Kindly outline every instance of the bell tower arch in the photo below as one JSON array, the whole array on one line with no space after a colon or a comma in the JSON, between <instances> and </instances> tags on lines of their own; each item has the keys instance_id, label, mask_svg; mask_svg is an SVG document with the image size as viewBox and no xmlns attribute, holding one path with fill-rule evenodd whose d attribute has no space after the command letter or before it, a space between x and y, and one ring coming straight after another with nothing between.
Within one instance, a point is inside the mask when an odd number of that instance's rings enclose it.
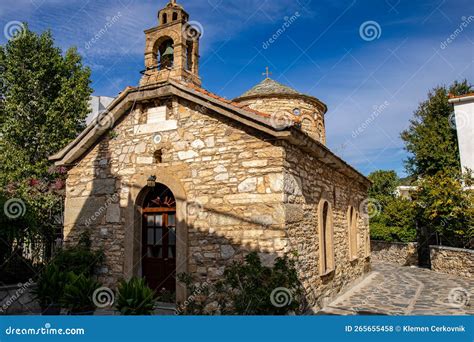
<instances>
[{"instance_id":1,"label":"bell tower arch","mask_svg":"<svg viewBox=\"0 0 474 342\"><path fill-rule=\"evenodd\" d=\"M192 83L199 86L202 84L199 75L199 42L201 35L198 28L193 25L189 22L189 15L182 6L176 3L176 0L171 0L166 6L158 12L158 26L145 31L146 38L145 59L145 69L142 73L143 75L140 82L140 86L144 86L156 83L165 82L171 78Z\"/></svg>"}]
</instances>

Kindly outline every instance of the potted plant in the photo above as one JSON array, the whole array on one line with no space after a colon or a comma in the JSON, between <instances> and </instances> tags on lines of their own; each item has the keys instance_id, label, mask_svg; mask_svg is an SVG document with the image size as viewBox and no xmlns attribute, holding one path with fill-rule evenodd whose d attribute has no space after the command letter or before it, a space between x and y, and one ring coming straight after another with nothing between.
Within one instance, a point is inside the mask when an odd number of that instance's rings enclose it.
<instances>
[{"instance_id":1,"label":"potted plant","mask_svg":"<svg viewBox=\"0 0 474 342\"><path fill-rule=\"evenodd\" d=\"M36 288L33 290L34 295L39 302L43 315L59 315L61 310L60 301L63 293L65 281L65 274L59 270L57 266L53 264L47 266L41 274L37 282Z\"/></svg>"},{"instance_id":2,"label":"potted plant","mask_svg":"<svg viewBox=\"0 0 474 342\"><path fill-rule=\"evenodd\" d=\"M67 308L70 315L93 315L96 309L94 302L94 293L101 285L97 281L90 277L88 277L83 274L77 275L70 271L67 276L67 282L64 288L62 302L65 308Z\"/></svg>"},{"instance_id":3,"label":"potted plant","mask_svg":"<svg viewBox=\"0 0 474 342\"><path fill-rule=\"evenodd\" d=\"M153 313L155 304L156 304L154 291L148 287L143 279L137 278L130 279L132 280L119 282L118 291L118 297L116 307L119 312L123 315L150 315Z\"/></svg>"}]
</instances>

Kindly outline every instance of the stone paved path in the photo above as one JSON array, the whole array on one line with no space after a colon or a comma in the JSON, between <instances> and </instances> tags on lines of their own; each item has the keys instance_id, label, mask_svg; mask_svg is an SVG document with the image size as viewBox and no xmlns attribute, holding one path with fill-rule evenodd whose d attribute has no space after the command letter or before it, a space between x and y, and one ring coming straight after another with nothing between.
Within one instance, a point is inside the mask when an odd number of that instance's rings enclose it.
<instances>
[{"instance_id":1,"label":"stone paved path","mask_svg":"<svg viewBox=\"0 0 474 342\"><path fill-rule=\"evenodd\" d=\"M474 315L474 279L461 278L434 272L426 269L385 264L373 264L373 272L361 283L342 295L322 310L321 314L353 315L360 314L401 315Z\"/></svg>"}]
</instances>

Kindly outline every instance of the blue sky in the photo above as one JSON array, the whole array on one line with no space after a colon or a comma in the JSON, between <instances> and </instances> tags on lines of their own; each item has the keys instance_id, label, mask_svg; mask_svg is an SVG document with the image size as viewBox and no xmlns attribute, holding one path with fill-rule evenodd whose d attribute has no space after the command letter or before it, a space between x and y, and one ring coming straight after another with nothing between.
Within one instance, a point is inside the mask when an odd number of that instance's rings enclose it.
<instances>
[{"instance_id":1,"label":"blue sky","mask_svg":"<svg viewBox=\"0 0 474 342\"><path fill-rule=\"evenodd\" d=\"M407 157L398 134L408 125L414 111L430 89L438 85L466 78L474 84L474 16L474 2L470 0L435 1L379 0L375 1L279 0L177 0L204 29L201 44L201 77L205 88L227 98L236 97L263 79L262 73L269 65L273 78L300 91L317 97L328 105L327 124L328 147L366 175L375 169L393 169L404 176L403 160ZM93 87L97 95L115 96L128 85L137 85L143 68L144 30L157 25L157 12L168 0L2 0L0 7L0 25L5 28L11 21L26 21L36 32L51 29L60 47L77 46L86 64L92 68ZM267 49L263 46L291 16L291 24ZM86 44L115 17L113 25L94 44ZM361 32L361 26L367 22L375 28L376 37ZM453 34L454 40L443 44ZM1 34L0 43L5 43L5 37ZM464 21L462 32L458 30Z\"/></svg>"}]
</instances>

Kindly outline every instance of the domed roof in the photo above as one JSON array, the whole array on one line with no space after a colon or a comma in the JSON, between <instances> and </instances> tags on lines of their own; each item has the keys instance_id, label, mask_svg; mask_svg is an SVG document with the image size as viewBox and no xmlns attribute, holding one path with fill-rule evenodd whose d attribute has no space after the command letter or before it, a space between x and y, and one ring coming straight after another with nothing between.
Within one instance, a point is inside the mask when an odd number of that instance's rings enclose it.
<instances>
[{"instance_id":1,"label":"domed roof","mask_svg":"<svg viewBox=\"0 0 474 342\"><path fill-rule=\"evenodd\" d=\"M296 98L311 102L321 108L321 109L325 114L327 111L327 106L317 98L313 96L303 94L292 88L288 86L282 84L268 77L249 90L233 100L233 101L238 103L243 102L252 101L256 99L263 98L281 97L290 98Z\"/></svg>"},{"instance_id":2,"label":"domed roof","mask_svg":"<svg viewBox=\"0 0 474 342\"><path fill-rule=\"evenodd\" d=\"M297 91L274 80L270 78L267 78L240 96L239 98L259 96L274 95L303 95Z\"/></svg>"}]
</instances>

